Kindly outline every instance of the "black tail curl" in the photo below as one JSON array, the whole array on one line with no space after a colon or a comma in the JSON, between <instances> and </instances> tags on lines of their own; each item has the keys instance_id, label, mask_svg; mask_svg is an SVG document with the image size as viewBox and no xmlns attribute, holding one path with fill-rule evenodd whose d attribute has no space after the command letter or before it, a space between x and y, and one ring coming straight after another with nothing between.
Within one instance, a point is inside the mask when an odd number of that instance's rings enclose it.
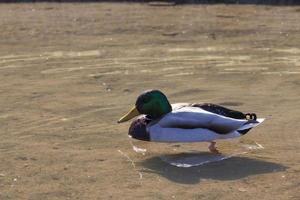
<instances>
[{"instance_id":1,"label":"black tail curl","mask_svg":"<svg viewBox=\"0 0 300 200\"><path fill-rule=\"evenodd\" d=\"M246 119L249 120L255 120L256 122L257 118L257 117L255 113L246 113L245 116Z\"/></svg>"}]
</instances>

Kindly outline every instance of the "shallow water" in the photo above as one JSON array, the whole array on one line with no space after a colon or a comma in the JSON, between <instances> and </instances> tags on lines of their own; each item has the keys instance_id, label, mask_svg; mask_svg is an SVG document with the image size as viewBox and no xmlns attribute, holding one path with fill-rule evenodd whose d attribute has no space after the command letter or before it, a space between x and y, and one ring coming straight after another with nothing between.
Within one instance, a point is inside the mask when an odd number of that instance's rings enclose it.
<instances>
[{"instance_id":1,"label":"shallow water","mask_svg":"<svg viewBox=\"0 0 300 200\"><path fill-rule=\"evenodd\" d=\"M224 142L221 150L218 154L208 152L208 149L203 149L203 145L199 145L199 143L195 144L188 144L188 143L168 145L164 144L163 150L167 152L159 157L161 160L169 164L177 167L181 167L185 168L194 167L205 165L215 162L219 162L234 157L255 151L256 150L261 150L265 148L256 142L249 143L250 141L247 142L250 144L246 144L238 142L233 142L233 138L227 145L227 150L224 146ZM141 148L136 146L131 142L130 142L132 146L134 151L141 154L145 156L147 152L147 148ZM133 162L129 157L129 156L125 154L119 150L120 153L128 159ZM153 144L150 148L153 154L153 149L156 149ZM231 147L228 149L229 145ZM201 149L203 151L198 151Z\"/></svg>"},{"instance_id":2,"label":"shallow water","mask_svg":"<svg viewBox=\"0 0 300 200\"><path fill-rule=\"evenodd\" d=\"M39 3L35 4L0 4L0 125L0 199L220 199L297 199L300 195L298 190L300 170L299 133L300 97L299 93L300 77L300 16L299 7L291 7L220 5L198 5L154 7L143 4L94 3L84 4L60 4ZM120 124L115 123L134 103L137 94L149 88L157 88L165 92L171 102L207 102L216 103L246 112L255 112L259 117L266 118L265 122L240 139L218 142L218 148L227 159L202 165L202 158L207 155L207 143L183 144L157 144L131 140L127 135L128 123ZM196 165L188 167L178 167L178 163Z\"/></svg>"}]
</instances>

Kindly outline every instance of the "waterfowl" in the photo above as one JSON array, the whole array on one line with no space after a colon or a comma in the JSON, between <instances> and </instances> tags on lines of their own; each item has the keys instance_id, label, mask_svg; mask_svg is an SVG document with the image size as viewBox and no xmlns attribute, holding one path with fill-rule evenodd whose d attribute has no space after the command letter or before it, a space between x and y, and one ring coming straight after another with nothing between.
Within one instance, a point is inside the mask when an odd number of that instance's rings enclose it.
<instances>
[{"instance_id":1,"label":"waterfowl","mask_svg":"<svg viewBox=\"0 0 300 200\"><path fill-rule=\"evenodd\" d=\"M251 129L255 127L264 121L264 119L257 119L256 114L254 113L247 113L245 114L239 111L229 109L219 105L209 103L199 104L191 104L187 103L175 104L170 104L165 94L158 90L151 90L145 92L138 96L134 107L126 114L118 120L118 123L125 122L137 116L138 116L131 124L128 133L130 137L140 140L158 142L166 142L170 143L175 142L210 142L209 149L211 152L218 153L215 140L234 138L244 135Z\"/></svg>"}]
</instances>

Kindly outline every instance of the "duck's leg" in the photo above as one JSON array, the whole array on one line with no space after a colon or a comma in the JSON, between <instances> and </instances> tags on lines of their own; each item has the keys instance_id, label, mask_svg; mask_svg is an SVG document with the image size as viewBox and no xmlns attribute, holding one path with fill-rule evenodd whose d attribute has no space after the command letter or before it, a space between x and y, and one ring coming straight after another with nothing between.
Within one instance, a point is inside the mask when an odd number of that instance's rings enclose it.
<instances>
[{"instance_id":1,"label":"duck's leg","mask_svg":"<svg viewBox=\"0 0 300 200\"><path fill-rule=\"evenodd\" d=\"M209 147L208 148L212 154L213 153L219 154L220 153L215 145L217 143L213 141L211 141Z\"/></svg>"}]
</instances>

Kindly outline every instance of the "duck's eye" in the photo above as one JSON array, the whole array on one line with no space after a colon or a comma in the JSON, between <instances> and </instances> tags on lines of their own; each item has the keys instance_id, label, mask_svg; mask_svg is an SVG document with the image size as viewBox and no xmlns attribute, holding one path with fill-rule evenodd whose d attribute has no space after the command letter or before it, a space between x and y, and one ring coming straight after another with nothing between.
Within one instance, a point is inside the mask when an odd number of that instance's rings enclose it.
<instances>
[{"instance_id":1,"label":"duck's eye","mask_svg":"<svg viewBox=\"0 0 300 200\"><path fill-rule=\"evenodd\" d=\"M143 98L142 101L144 103L148 103L149 101L149 99L147 98Z\"/></svg>"},{"instance_id":2,"label":"duck's eye","mask_svg":"<svg viewBox=\"0 0 300 200\"><path fill-rule=\"evenodd\" d=\"M148 103L150 100L150 96L144 96L142 99L143 104L144 103Z\"/></svg>"}]
</instances>

